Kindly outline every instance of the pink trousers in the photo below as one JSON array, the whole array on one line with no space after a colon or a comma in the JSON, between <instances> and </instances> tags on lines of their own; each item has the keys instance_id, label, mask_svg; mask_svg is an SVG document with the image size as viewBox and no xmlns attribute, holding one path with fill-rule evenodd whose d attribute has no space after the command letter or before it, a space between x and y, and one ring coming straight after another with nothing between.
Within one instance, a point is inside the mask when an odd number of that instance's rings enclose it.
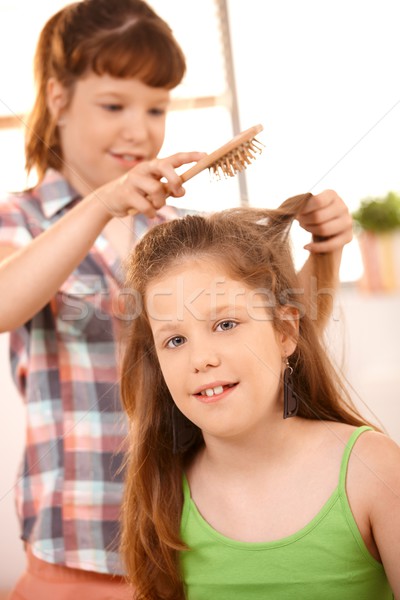
<instances>
[{"instance_id":1,"label":"pink trousers","mask_svg":"<svg viewBox=\"0 0 400 600\"><path fill-rule=\"evenodd\" d=\"M121 576L115 576L74 569L49 563L36 558L28 547L27 552L27 568L18 581L8 600L132 600L134 595L132 590Z\"/></svg>"}]
</instances>

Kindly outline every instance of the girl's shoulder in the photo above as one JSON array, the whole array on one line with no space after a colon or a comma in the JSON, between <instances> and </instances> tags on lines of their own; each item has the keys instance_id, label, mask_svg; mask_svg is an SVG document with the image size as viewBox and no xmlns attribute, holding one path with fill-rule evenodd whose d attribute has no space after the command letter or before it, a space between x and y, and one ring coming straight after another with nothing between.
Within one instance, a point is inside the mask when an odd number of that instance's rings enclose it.
<instances>
[{"instance_id":1,"label":"girl's shoulder","mask_svg":"<svg viewBox=\"0 0 400 600\"><path fill-rule=\"evenodd\" d=\"M349 464L349 473L357 476L360 481L365 481L364 485L370 489L372 493L386 486L383 484L390 482L397 483L400 493L400 446L386 434L372 430L367 430L358 438L351 456Z\"/></svg>"},{"instance_id":2,"label":"girl's shoulder","mask_svg":"<svg viewBox=\"0 0 400 600\"><path fill-rule=\"evenodd\" d=\"M327 448L336 446L344 452L346 446L351 445L351 452L349 462L349 468L363 470L365 477L370 477L379 472L389 474L392 470L400 472L399 466L400 454L400 446L391 438L387 434L374 430L342 423L324 421L320 421L314 426L321 437L322 442ZM359 435L355 434L359 431Z\"/></svg>"},{"instance_id":3,"label":"girl's shoulder","mask_svg":"<svg viewBox=\"0 0 400 600\"><path fill-rule=\"evenodd\" d=\"M359 427L343 423L324 421L310 421L304 424L303 435L305 441L307 437L315 439L315 446L327 460L342 461L347 449L349 449L348 466L348 479L356 477L358 481L366 481L370 485L373 479L376 485L380 476L387 478L400 477L400 446L386 434L366 427Z\"/></svg>"},{"instance_id":4,"label":"girl's shoulder","mask_svg":"<svg viewBox=\"0 0 400 600\"><path fill-rule=\"evenodd\" d=\"M368 548L373 556L384 564L385 570L393 590L400 590L400 576L398 568L398 548L400 537L400 446L387 435L374 431L366 431L358 439L350 458L347 476L347 493L351 507L361 534L367 532L363 536Z\"/></svg>"},{"instance_id":5,"label":"girl's shoulder","mask_svg":"<svg viewBox=\"0 0 400 600\"><path fill-rule=\"evenodd\" d=\"M350 499L360 504L372 523L375 516L385 512L388 506L395 502L400 510L400 446L386 434L372 430L367 430L360 435L354 445L349 459L346 482L347 493Z\"/></svg>"},{"instance_id":6,"label":"girl's shoulder","mask_svg":"<svg viewBox=\"0 0 400 600\"><path fill-rule=\"evenodd\" d=\"M322 453L325 450L328 456L333 456L333 453L341 455L355 432L361 428L344 423L320 420L312 420L302 419L300 424L299 431L302 438L307 439L314 440L314 444L320 448ZM365 431L360 437L369 432Z\"/></svg>"}]
</instances>

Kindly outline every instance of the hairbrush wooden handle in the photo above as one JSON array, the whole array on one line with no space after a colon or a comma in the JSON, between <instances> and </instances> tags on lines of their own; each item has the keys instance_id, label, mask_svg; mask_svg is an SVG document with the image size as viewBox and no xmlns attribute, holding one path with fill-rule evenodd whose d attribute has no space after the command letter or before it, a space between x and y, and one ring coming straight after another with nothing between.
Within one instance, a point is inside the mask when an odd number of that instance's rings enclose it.
<instances>
[{"instance_id":1,"label":"hairbrush wooden handle","mask_svg":"<svg viewBox=\"0 0 400 600\"><path fill-rule=\"evenodd\" d=\"M220 167L229 176L233 175L244 168L250 162L249 157L253 157L251 144L254 139L256 134L263 130L263 126L260 123L244 131L237 135L228 142L211 153L202 158L192 167L180 175L181 182L184 183L207 168L213 168L215 172ZM135 209L130 209L127 214L134 215L139 212ZM228 172L224 167L223 162L225 161L228 165ZM165 186L167 197L169 196L168 188ZM257 148L257 152L261 152L261 148ZM237 150L237 156L234 155ZM243 151L244 153L244 161L243 158Z\"/></svg>"}]
</instances>

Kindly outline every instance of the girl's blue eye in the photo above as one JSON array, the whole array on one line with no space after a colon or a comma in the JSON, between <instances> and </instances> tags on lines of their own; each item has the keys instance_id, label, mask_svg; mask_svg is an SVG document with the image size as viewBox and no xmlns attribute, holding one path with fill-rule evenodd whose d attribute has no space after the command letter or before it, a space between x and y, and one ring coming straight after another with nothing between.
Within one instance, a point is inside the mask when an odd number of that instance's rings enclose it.
<instances>
[{"instance_id":1,"label":"girl's blue eye","mask_svg":"<svg viewBox=\"0 0 400 600\"><path fill-rule=\"evenodd\" d=\"M167 342L166 347L171 348L175 348L180 346L185 342L185 338L182 336L176 336L172 338Z\"/></svg>"},{"instance_id":2,"label":"girl's blue eye","mask_svg":"<svg viewBox=\"0 0 400 600\"><path fill-rule=\"evenodd\" d=\"M234 328L238 325L238 323L232 320L224 320L226 321L222 321L217 325L216 330L223 331L228 331Z\"/></svg>"}]
</instances>

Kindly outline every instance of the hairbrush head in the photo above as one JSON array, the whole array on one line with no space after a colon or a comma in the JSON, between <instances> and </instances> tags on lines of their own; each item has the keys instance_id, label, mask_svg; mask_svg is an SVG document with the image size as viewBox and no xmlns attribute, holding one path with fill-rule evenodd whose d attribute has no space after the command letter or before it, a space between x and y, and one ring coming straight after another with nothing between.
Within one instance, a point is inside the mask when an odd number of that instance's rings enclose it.
<instances>
[{"instance_id":1,"label":"hairbrush head","mask_svg":"<svg viewBox=\"0 0 400 600\"><path fill-rule=\"evenodd\" d=\"M232 150L209 166L209 170L217 179L221 179L224 177L234 177L238 172L242 172L252 161L256 159L259 153L260 155L265 145L254 138L251 140L240 144L236 149Z\"/></svg>"},{"instance_id":2,"label":"hairbrush head","mask_svg":"<svg viewBox=\"0 0 400 600\"><path fill-rule=\"evenodd\" d=\"M258 124L237 135L228 142L213 152L200 159L195 165L180 175L181 182L184 183L202 171L208 168L210 172L218 181L224 177L233 177L239 172L243 171L262 151L264 147L262 143L255 139L255 135L263 130L263 126ZM136 209L130 209L127 213L133 215L138 213ZM166 195L168 196L168 188L165 184Z\"/></svg>"},{"instance_id":3,"label":"hairbrush head","mask_svg":"<svg viewBox=\"0 0 400 600\"><path fill-rule=\"evenodd\" d=\"M244 170L262 151L264 147L262 143L255 139L255 135L263 130L263 126L259 124L248 129L234 137L230 141L200 160L191 168L181 175L182 184L187 181L205 169L208 168L213 175L218 179L225 177L231 177Z\"/></svg>"}]
</instances>

